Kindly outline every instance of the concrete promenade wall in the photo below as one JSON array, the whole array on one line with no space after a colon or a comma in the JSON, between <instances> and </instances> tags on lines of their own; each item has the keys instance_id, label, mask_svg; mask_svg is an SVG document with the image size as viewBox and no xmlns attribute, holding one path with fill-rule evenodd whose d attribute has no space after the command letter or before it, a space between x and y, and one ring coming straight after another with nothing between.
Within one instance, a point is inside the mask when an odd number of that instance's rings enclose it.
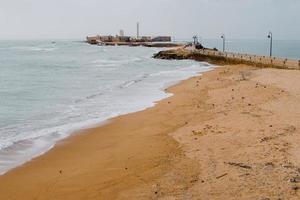
<instances>
[{"instance_id":1,"label":"concrete promenade wall","mask_svg":"<svg viewBox=\"0 0 300 200\"><path fill-rule=\"evenodd\" d=\"M264 67L269 67L293 69L300 69L300 60L296 60L283 58L264 56L255 55L249 54L244 54L228 52L224 52L208 50L190 50L193 51L193 54L201 54L205 56L209 56L217 58L223 58L226 60L234 62L240 62L242 63L256 65Z\"/></svg>"}]
</instances>

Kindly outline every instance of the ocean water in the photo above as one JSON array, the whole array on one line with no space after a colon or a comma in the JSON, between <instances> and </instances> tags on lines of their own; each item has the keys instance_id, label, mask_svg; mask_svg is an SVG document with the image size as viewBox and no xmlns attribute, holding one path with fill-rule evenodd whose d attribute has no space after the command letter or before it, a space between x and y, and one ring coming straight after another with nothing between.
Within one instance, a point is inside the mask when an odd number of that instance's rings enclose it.
<instances>
[{"instance_id":1,"label":"ocean water","mask_svg":"<svg viewBox=\"0 0 300 200\"><path fill-rule=\"evenodd\" d=\"M13 168L49 150L58 141L68 136L75 130L92 126L99 124L110 118L120 115L141 110L155 105L155 101L171 96L163 91L166 87L179 81L211 69L211 65L188 60L178 61L158 60L151 58L154 53L162 49L139 47L110 47L92 46L82 42L66 41L0 41L0 175Z\"/></svg>"}]
</instances>

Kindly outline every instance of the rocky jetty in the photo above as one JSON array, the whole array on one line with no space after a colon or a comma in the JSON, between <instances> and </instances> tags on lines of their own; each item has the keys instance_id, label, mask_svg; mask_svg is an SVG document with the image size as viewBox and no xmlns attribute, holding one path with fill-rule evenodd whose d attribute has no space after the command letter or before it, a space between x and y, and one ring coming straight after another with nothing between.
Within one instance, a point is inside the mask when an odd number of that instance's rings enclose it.
<instances>
[{"instance_id":1,"label":"rocky jetty","mask_svg":"<svg viewBox=\"0 0 300 200\"><path fill-rule=\"evenodd\" d=\"M201 51L194 51L183 48L179 48L181 49L175 49L163 51L161 51L154 55L153 58L162 59L167 59L171 60L173 59L180 60L189 59L204 62L208 62L214 64L229 64L229 60L224 57L210 55L206 55L202 53L199 52ZM231 64L233 63L231 62L230 62Z\"/></svg>"},{"instance_id":2,"label":"rocky jetty","mask_svg":"<svg viewBox=\"0 0 300 200\"><path fill-rule=\"evenodd\" d=\"M244 64L262 68L270 68L293 69L300 69L300 61L284 59L262 56L251 55L243 54L229 53L225 52L225 53L218 51L215 49L207 49L193 50L186 48L176 48L178 49L173 49L159 52L153 56L153 58L162 59L170 59L170 60L174 59L178 60L189 59L198 61L203 62L207 62L212 64L221 65L227 65Z\"/></svg>"}]
</instances>

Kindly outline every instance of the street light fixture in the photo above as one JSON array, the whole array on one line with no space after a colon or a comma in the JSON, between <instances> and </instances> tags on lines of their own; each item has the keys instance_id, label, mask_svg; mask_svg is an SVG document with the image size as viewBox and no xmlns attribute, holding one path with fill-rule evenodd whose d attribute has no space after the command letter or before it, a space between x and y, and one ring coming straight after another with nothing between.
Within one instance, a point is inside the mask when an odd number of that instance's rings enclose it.
<instances>
[{"instance_id":1,"label":"street light fixture","mask_svg":"<svg viewBox=\"0 0 300 200\"><path fill-rule=\"evenodd\" d=\"M196 35L194 36L193 37L193 42L195 46L198 42L198 36Z\"/></svg>"},{"instance_id":2,"label":"street light fixture","mask_svg":"<svg viewBox=\"0 0 300 200\"><path fill-rule=\"evenodd\" d=\"M223 52L225 52L225 43L226 37L225 39L225 34L222 34L221 37L223 40Z\"/></svg>"},{"instance_id":3,"label":"street light fixture","mask_svg":"<svg viewBox=\"0 0 300 200\"><path fill-rule=\"evenodd\" d=\"M268 37L270 40L270 57L272 57L272 53L273 43L273 36L271 30L268 35Z\"/></svg>"}]
</instances>

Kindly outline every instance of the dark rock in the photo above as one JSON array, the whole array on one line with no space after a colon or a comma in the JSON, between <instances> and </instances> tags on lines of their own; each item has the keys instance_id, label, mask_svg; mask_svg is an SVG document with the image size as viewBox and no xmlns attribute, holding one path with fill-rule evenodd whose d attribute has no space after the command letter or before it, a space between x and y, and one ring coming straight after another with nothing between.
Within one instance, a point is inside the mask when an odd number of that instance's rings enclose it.
<instances>
[{"instance_id":1,"label":"dark rock","mask_svg":"<svg viewBox=\"0 0 300 200\"><path fill-rule=\"evenodd\" d=\"M234 166L239 167L247 169L251 169L253 167L244 164L242 163L227 162L224 163L232 166Z\"/></svg>"}]
</instances>

